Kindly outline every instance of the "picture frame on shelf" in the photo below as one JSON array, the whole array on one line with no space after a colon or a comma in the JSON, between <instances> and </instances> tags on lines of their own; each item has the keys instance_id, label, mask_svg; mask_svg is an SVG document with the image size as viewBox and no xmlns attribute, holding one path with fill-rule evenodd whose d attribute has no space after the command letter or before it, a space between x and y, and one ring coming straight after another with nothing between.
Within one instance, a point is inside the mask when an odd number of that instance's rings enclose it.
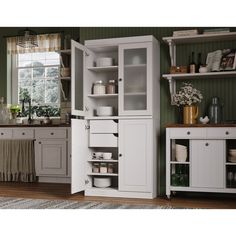
<instances>
[{"instance_id":1,"label":"picture frame on shelf","mask_svg":"<svg viewBox=\"0 0 236 236\"><path fill-rule=\"evenodd\" d=\"M224 49L223 51L222 49L222 54L220 66L220 71L228 71L235 70L236 68L236 56L235 58L236 49Z\"/></svg>"}]
</instances>

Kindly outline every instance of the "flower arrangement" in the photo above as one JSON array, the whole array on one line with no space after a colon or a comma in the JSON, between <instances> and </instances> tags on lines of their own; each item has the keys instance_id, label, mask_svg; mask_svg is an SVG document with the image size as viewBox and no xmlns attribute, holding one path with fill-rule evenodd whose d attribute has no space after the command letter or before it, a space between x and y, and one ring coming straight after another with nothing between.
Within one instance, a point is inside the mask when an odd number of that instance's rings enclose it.
<instances>
[{"instance_id":1,"label":"flower arrangement","mask_svg":"<svg viewBox=\"0 0 236 236\"><path fill-rule=\"evenodd\" d=\"M174 94L173 99L174 106L175 105L179 106L182 105L192 105L198 103L200 103L203 98L203 97L200 91L193 87L191 83L183 83L183 85L180 89L178 93Z\"/></svg>"}]
</instances>

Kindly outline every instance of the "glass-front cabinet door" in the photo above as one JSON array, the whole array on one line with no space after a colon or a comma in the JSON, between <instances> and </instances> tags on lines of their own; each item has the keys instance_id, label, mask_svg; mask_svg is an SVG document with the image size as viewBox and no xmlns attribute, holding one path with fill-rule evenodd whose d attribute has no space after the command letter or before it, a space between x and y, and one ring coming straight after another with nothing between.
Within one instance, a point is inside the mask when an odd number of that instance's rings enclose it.
<instances>
[{"instance_id":1,"label":"glass-front cabinet door","mask_svg":"<svg viewBox=\"0 0 236 236\"><path fill-rule=\"evenodd\" d=\"M135 44L125 44L119 46L119 115L151 115L151 106L152 88L151 84L152 78L151 79L152 73L152 56L151 43L137 43Z\"/></svg>"}]
</instances>

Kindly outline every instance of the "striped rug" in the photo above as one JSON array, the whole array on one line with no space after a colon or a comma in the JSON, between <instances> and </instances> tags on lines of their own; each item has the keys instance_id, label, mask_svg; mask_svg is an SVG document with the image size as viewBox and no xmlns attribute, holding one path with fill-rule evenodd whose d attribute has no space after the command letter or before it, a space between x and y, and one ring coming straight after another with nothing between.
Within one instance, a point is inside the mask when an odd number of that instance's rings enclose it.
<instances>
[{"instance_id":1,"label":"striped rug","mask_svg":"<svg viewBox=\"0 0 236 236\"><path fill-rule=\"evenodd\" d=\"M172 209L174 208L170 206L150 205L143 205L123 204L119 204L100 202L86 201L78 202L80 201L62 200L56 200L34 199L21 198L5 197L0 197L0 209Z\"/></svg>"}]
</instances>

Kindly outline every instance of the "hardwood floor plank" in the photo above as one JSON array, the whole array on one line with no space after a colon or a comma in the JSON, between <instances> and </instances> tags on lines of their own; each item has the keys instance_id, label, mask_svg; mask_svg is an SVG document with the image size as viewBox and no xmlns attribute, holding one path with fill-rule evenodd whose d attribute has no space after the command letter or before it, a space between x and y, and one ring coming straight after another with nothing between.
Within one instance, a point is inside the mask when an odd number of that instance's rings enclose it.
<instances>
[{"instance_id":1,"label":"hardwood floor plank","mask_svg":"<svg viewBox=\"0 0 236 236\"><path fill-rule=\"evenodd\" d=\"M92 197L84 196L83 193L70 194L70 184L41 183L24 183L4 182L0 182L0 196L3 197L33 198L38 199L59 199L64 200L87 201L98 201L121 204L152 204L166 206L171 206L177 208L189 208L224 209L236 209L236 196L230 194L226 195L206 194L185 194L179 193L174 196L169 200L164 197L158 197L154 199L136 199L122 198L100 197Z\"/></svg>"}]
</instances>

